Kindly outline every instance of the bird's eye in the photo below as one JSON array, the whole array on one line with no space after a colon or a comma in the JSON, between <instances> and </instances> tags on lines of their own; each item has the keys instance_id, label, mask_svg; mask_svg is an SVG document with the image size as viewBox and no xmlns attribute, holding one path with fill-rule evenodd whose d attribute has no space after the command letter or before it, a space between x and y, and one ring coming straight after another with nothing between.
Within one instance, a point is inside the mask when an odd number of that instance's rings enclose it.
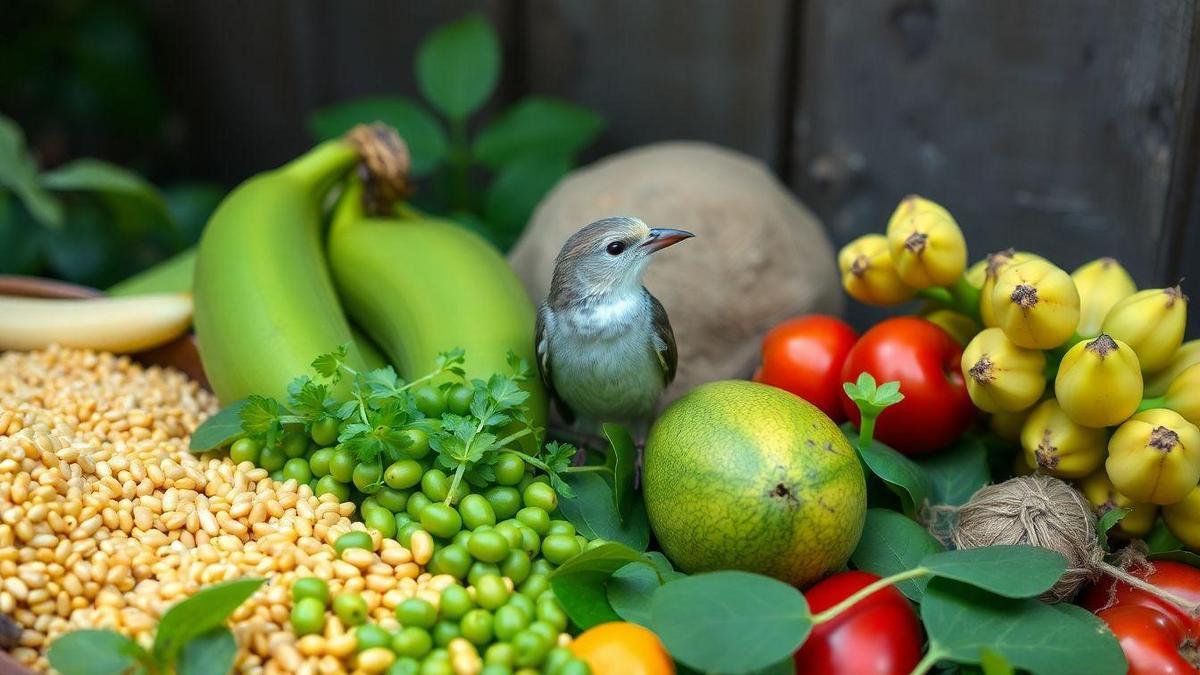
<instances>
[{"instance_id":1,"label":"bird's eye","mask_svg":"<svg viewBox=\"0 0 1200 675\"><path fill-rule=\"evenodd\" d=\"M626 247L624 243L619 241L613 241L608 244L606 248L607 252L611 255L615 256L620 254L624 251Z\"/></svg>"}]
</instances>

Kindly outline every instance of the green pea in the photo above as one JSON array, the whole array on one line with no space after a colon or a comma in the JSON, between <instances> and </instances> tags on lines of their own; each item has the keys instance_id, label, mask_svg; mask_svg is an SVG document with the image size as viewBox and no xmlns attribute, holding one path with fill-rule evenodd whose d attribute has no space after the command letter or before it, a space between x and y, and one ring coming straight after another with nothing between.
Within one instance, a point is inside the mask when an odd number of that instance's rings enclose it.
<instances>
[{"instance_id":1,"label":"green pea","mask_svg":"<svg viewBox=\"0 0 1200 675\"><path fill-rule=\"evenodd\" d=\"M440 647L446 647L453 639L461 636L461 631L457 622L446 620L442 620L435 625L433 631L433 636L434 644Z\"/></svg>"},{"instance_id":2,"label":"green pea","mask_svg":"<svg viewBox=\"0 0 1200 675\"><path fill-rule=\"evenodd\" d=\"M464 524L467 529L474 530L482 526L493 526L497 523L495 513L491 505L483 495L475 494L465 495L457 507L463 519Z\"/></svg>"},{"instance_id":3,"label":"green pea","mask_svg":"<svg viewBox=\"0 0 1200 675\"><path fill-rule=\"evenodd\" d=\"M443 658L434 658L432 656L422 663L419 675L455 675L448 655Z\"/></svg>"},{"instance_id":4,"label":"green pea","mask_svg":"<svg viewBox=\"0 0 1200 675\"><path fill-rule=\"evenodd\" d=\"M392 637L391 648L398 656L419 659L429 653L433 646L433 642L429 632L419 627L404 627Z\"/></svg>"},{"instance_id":5,"label":"green pea","mask_svg":"<svg viewBox=\"0 0 1200 675\"><path fill-rule=\"evenodd\" d=\"M408 429L403 432L408 436L410 443L404 450L407 455L413 459L420 459L427 456L430 451L428 435L426 431L419 429Z\"/></svg>"},{"instance_id":6,"label":"green pea","mask_svg":"<svg viewBox=\"0 0 1200 675\"><path fill-rule=\"evenodd\" d=\"M510 595L502 577L497 574L485 574L473 583L476 593L476 604L486 609L495 610L507 603Z\"/></svg>"},{"instance_id":7,"label":"green pea","mask_svg":"<svg viewBox=\"0 0 1200 675\"><path fill-rule=\"evenodd\" d=\"M511 645L506 642L498 642L489 646L484 653L483 658L484 663L488 666L496 666L503 667L511 671L515 656Z\"/></svg>"},{"instance_id":8,"label":"green pea","mask_svg":"<svg viewBox=\"0 0 1200 675\"><path fill-rule=\"evenodd\" d=\"M446 392L440 388L429 384L426 384L416 389L413 393L416 406L427 417L436 418L440 418L446 410L447 402Z\"/></svg>"},{"instance_id":9,"label":"green pea","mask_svg":"<svg viewBox=\"0 0 1200 675\"><path fill-rule=\"evenodd\" d=\"M425 507L421 512L420 519L424 528L434 536L445 538L453 537L462 528L462 520L459 514L454 508L440 502L434 502Z\"/></svg>"},{"instance_id":10,"label":"green pea","mask_svg":"<svg viewBox=\"0 0 1200 675\"><path fill-rule=\"evenodd\" d=\"M430 563L430 568L436 574L448 574L458 579L466 578L473 560L466 548L457 544L451 544L435 552Z\"/></svg>"},{"instance_id":11,"label":"green pea","mask_svg":"<svg viewBox=\"0 0 1200 675\"><path fill-rule=\"evenodd\" d=\"M470 538L471 531L465 528L461 530L453 536L451 543L466 548Z\"/></svg>"},{"instance_id":12,"label":"green pea","mask_svg":"<svg viewBox=\"0 0 1200 675\"><path fill-rule=\"evenodd\" d=\"M460 619L475 606L466 588L456 584L447 587L441 592L439 607L440 617L448 619Z\"/></svg>"},{"instance_id":13,"label":"green pea","mask_svg":"<svg viewBox=\"0 0 1200 675\"><path fill-rule=\"evenodd\" d=\"M378 530L382 537L389 538L394 538L396 531L396 522L393 514L381 507L377 507L369 511L363 510L363 522L370 529Z\"/></svg>"},{"instance_id":14,"label":"green pea","mask_svg":"<svg viewBox=\"0 0 1200 675\"><path fill-rule=\"evenodd\" d=\"M534 574L539 574L547 576L553 571L554 567L550 562L544 559L537 559L532 562L531 573Z\"/></svg>"},{"instance_id":15,"label":"green pea","mask_svg":"<svg viewBox=\"0 0 1200 675\"><path fill-rule=\"evenodd\" d=\"M540 635L549 644L553 644L556 640L558 635L558 631L548 623L538 620L531 623L526 630Z\"/></svg>"},{"instance_id":16,"label":"green pea","mask_svg":"<svg viewBox=\"0 0 1200 675\"><path fill-rule=\"evenodd\" d=\"M259 458L259 466L265 469L269 472L273 472L281 470L288 458L283 452L282 448L277 445L264 447L261 451Z\"/></svg>"},{"instance_id":17,"label":"green pea","mask_svg":"<svg viewBox=\"0 0 1200 675\"><path fill-rule=\"evenodd\" d=\"M329 470L329 474L340 483L348 483L352 480L355 467L358 463L356 458L353 452L343 447L335 448L334 454L330 461Z\"/></svg>"},{"instance_id":18,"label":"green pea","mask_svg":"<svg viewBox=\"0 0 1200 675\"><path fill-rule=\"evenodd\" d=\"M472 494L471 492L470 485L465 481L460 481L458 485L451 491L448 490L448 496L451 504L457 505L463 498Z\"/></svg>"},{"instance_id":19,"label":"green pea","mask_svg":"<svg viewBox=\"0 0 1200 675\"><path fill-rule=\"evenodd\" d=\"M303 597L294 603L290 615L290 620L295 634L299 636L323 632L325 624L325 604L319 599L311 597Z\"/></svg>"},{"instance_id":20,"label":"green pea","mask_svg":"<svg viewBox=\"0 0 1200 675\"><path fill-rule=\"evenodd\" d=\"M546 623L555 628L556 632L561 632L565 631L568 622L568 618L558 601L552 598L537 601L537 608L536 615L538 620Z\"/></svg>"},{"instance_id":21,"label":"green pea","mask_svg":"<svg viewBox=\"0 0 1200 675\"><path fill-rule=\"evenodd\" d=\"M548 513L557 509L557 495L551 486L538 482L533 482L524 489L523 496L523 501L526 507L536 507L541 508Z\"/></svg>"},{"instance_id":22,"label":"green pea","mask_svg":"<svg viewBox=\"0 0 1200 675\"><path fill-rule=\"evenodd\" d=\"M493 638L493 618L492 613L484 609L472 609L461 620L459 625L462 636L475 645L482 646L491 642Z\"/></svg>"},{"instance_id":23,"label":"green pea","mask_svg":"<svg viewBox=\"0 0 1200 675\"><path fill-rule=\"evenodd\" d=\"M573 524L566 520L557 519L549 521L548 534L569 535L575 535L576 531Z\"/></svg>"},{"instance_id":24,"label":"green pea","mask_svg":"<svg viewBox=\"0 0 1200 675\"><path fill-rule=\"evenodd\" d=\"M520 609L527 617L536 618L536 604L535 600L519 593L515 593L510 596L506 606L514 607Z\"/></svg>"},{"instance_id":25,"label":"green pea","mask_svg":"<svg viewBox=\"0 0 1200 675\"><path fill-rule=\"evenodd\" d=\"M541 547L541 537L534 531L531 528L525 527L520 528L521 540L520 548L532 557L537 555L540 551Z\"/></svg>"},{"instance_id":26,"label":"green pea","mask_svg":"<svg viewBox=\"0 0 1200 675\"><path fill-rule=\"evenodd\" d=\"M312 453L308 460L309 466L312 473L315 477L320 478L330 474L330 463L334 454L334 448L321 448Z\"/></svg>"},{"instance_id":27,"label":"green pea","mask_svg":"<svg viewBox=\"0 0 1200 675\"><path fill-rule=\"evenodd\" d=\"M550 534L542 541L542 554L547 560L556 565L560 565L581 552L582 548L573 535L559 534Z\"/></svg>"},{"instance_id":28,"label":"green pea","mask_svg":"<svg viewBox=\"0 0 1200 675\"><path fill-rule=\"evenodd\" d=\"M494 529L505 538L508 543L510 548L519 548L522 542L521 527L518 522L511 520L498 523Z\"/></svg>"},{"instance_id":29,"label":"green pea","mask_svg":"<svg viewBox=\"0 0 1200 675\"><path fill-rule=\"evenodd\" d=\"M397 657L390 668L386 671L386 675L420 675L421 663L414 658L405 656L403 657Z\"/></svg>"},{"instance_id":30,"label":"green pea","mask_svg":"<svg viewBox=\"0 0 1200 675\"><path fill-rule=\"evenodd\" d=\"M362 462L355 466L352 473L352 481L356 488L365 494L372 494L379 489L382 477L382 467L380 462L378 460L371 462Z\"/></svg>"},{"instance_id":31,"label":"green pea","mask_svg":"<svg viewBox=\"0 0 1200 675\"><path fill-rule=\"evenodd\" d=\"M576 658L572 658L561 665L553 675L592 675L592 671L589 665L584 661Z\"/></svg>"},{"instance_id":32,"label":"green pea","mask_svg":"<svg viewBox=\"0 0 1200 675\"><path fill-rule=\"evenodd\" d=\"M421 480L421 490L429 499L436 502L445 500L449 492L450 480L444 472L438 469L431 469L425 473Z\"/></svg>"},{"instance_id":33,"label":"green pea","mask_svg":"<svg viewBox=\"0 0 1200 675\"><path fill-rule=\"evenodd\" d=\"M295 480L299 483L306 483L312 479L313 475L307 460L303 458L292 458L287 461L283 468L283 474L286 480Z\"/></svg>"},{"instance_id":34,"label":"green pea","mask_svg":"<svg viewBox=\"0 0 1200 675\"><path fill-rule=\"evenodd\" d=\"M406 503L406 512L415 519L419 520L424 509L433 502L421 492L412 493Z\"/></svg>"},{"instance_id":35,"label":"green pea","mask_svg":"<svg viewBox=\"0 0 1200 675\"><path fill-rule=\"evenodd\" d=\"M345 502L349 500L350 494L349 486L339 482L331 475L326 475L317 481L316 488L313 492L318 496L329 494L333 494L341 502Z\"/></svg>"},{"instance_id":36,"label":"green pea","mask_svg":"<svg viewBox=\"0 0 1200 675\"><path fill-rule=\"evenodd\" d=\"M498 664L485 664L483 668L479 671L479 675L514 675L510 666ZM508 648L508 645L494 644L493 647L503 646Z\"/></svg>"},{"instance_id":37,"label":"green pea","mask_svg":"<svg viewBox=\"0 0 1200 675\"><path fill-rule=\"evenodd\" d=\"M407 502L407 494L398 490L392 488L389 486L385 485L380 487L374 496L375 500L385 509L393 513L403 512Z\"/></svg>"},{"instance_id":38,"label":"green pea","mask_svg":"<svg viewBox=\"0 0 1200 675\"><path fill-rule=\"evenodd\" d=\"M484 495L491 506L498 521L513 517L521 507L521 494L516 488L507 486L493 486L485 491Z\"/></svg>"},{"instance_id":39,"label":"green pea","mask_svg":"<svg viewBox=\"0 0 1200 675\"><path fill-rule=\"evenodd\" d=\"M520 585L519 590L521 594L531 598L537 598L543 592L550 588L548 578L545 574L533 573Z\"/></svg>"},{"instance_id":40,"label":"green pea","mask_svg":"<svg viewBox=\"0 0 1200 675\"><path fill-rule=\"evenodd\" d=\"M358 593L341 593L333 598L332 606L334 612L345 626L356 626L365 622L368 614L367 602Z\"/></svg>"},{"instance_id":41,"label":"green pea","mask_svg":"<svg viewBox=\"0 0 1200 675\"><path fill-rule=\"evenodd\" d=\"M566 647L553 647L547 654L541 668L544 673L557 673L560 668L567 662L574 658L572 654Z\"/></svg>"},{"instance_id":42,"label":"green pea","mask_svg":"<svg viewBox=\"0 0 1200 675\"><path fill-rule=\"evenodd\" d=\"M414 626L427 629L433 627L437 620L438 610L428 601L418 598L410 598L405 600L396 607L395 612L397 620L405 627Z\"/></svg>"},{"instance_id":43,"label":"green pea","mask_svg":"<svg viewBox=\"0 0 1200 675\"><path fill-rule=\"evenodd\" d=\"M471 565L470 569L467 576L468 583L472 585L476 585L479 579L485 576L499 576L500 572L499 567L495 564L478 561Z\"/></svg>"},{"instance_id":44,"label":"green pea","mask_svg":"<svg viewBox=\"0 0 1200 675\"><path fill-rule=\"evenodd\" d=\"M420 482L423 471L419 463L414 460L409 459L394 462L388 466L383 475L384 482L391 488L398 490L406 490L416 485Z\"/></svg>"},{"instance_id":45,"label":"green pea","mask_svg":"<svg viewBox=\"0 0 1200 675\"><path fill-rule=\"evenodd\" d=\"M288 432L284 436L280 445L284 455L288 458L294 458L303 457L308 451L309 440L306 435L301 432Z\"/></svg>"},{"instance_id":46,"label":"green pea","mask_svg":"<svg viewBox=\"0 0 1200 675\"><path fill-rule=\"evenodd\" d=\"M337 441L339 423L336 418L325 416L313 423L310 432L311 437L313 442L320 446L328 446L333 444Z\"/></svg>"},{"instance_id":47,"label":"green pea","mask_svg":"<svg viewBox=\"0 0 1200 675\"><path fill-rule=\"evenodd\" d=\"M356 651L361 652L374 647L389 647L391 642L392 636L388 631L375 624L366 623L357 627L353 633L356 643Z\"/></svg>"},{"instance_id":48,"label":"green pea","mask_svg":"<svg viewBox=\"0 0 1200 675\"><path fill-rule=\"evenodd\" d=\"M527 627L531 621L531 617L518 607L509 604L498 608L494 614L493 628L495 635L498 640L508 641Z\"/></svg>"},{"instance_id":49,"label":"green pea","mask_svg":"<svg viewBox=\"0 0 1200 675\"><path fill-rule=\"evenodd\" d=\"M291 589L291 593L294 603L305 598L312 598L320 601L323 607L328 603L329 597L329 588L325 581L317 577L304 577L295 580L292 584Z\"/></svg>"},{"instance_id":50,"label":"green pea","mask_svg":"<svg viewBox=\"0 0 1200 675\"><path fill-rule=\"evenodd\" d=\"M474 389L464 384L456 384L446 393L446 404L448 411L456 415L465 416L470 412L470 407L474 394Z\"/></svg>"},{"instance_id":51,"label":"green pea","mask_svg":"<svg viewBox=\"0 0 1200 675\"><path fill-rule=\"evenodd\" d=\"M359 530L352 530L338 537L334 544L335 551L340 556L342 552L349 548L361 548L370 551L374 551L374 545L371 536L366 532Z\"/></svg>"},{"instance_id":52,"label":"green pea","mask_svg":"<svg viewBox=\"0 0 1200 675\"><path fill-rule=\"evenodd\" d=\"M230 458L236 465L247 461L257 465L260 461L260 454L262 449L262 445L261 441L245 437L235 440L230 449Z\"/></svg>"},{"instance_id":53,"label":"green pea","mask_svg":"<svg viewBox=\"0 0 1200 675\"><path fill-rule=\"evenodd\" d=\"M396 540L404 546L407 547L411 546L411 536L415 531L423 529L420 523L415 521L411 521L402 525L397 529Z\"/></svg>"},{"instance_id":54,"label":"green pea","mask_svg":"<svg viewBox=\"0 0 1200 675\"><path fill-rule=\"evenodd\" d=\"M504 560L509 552L509 544L503 535L493 530L472 532L468 545L468 550L475 559L489 563L498 563Z\"/></svg>"},{"instance_id":55,"label":"green pea","mask_svg":"<svg viewBox=\"0 0 1200 675\"><path fill-rule=\"evenodd\" d=\"M579 544L581 551L585 550L588 542L587 538L580 534L575 535L576 540Z\"/></svg>"},{"instance_id":56,"label":"green pea","mask_svg":"<svg viewBox=\"0 0 1200 675\"><path fill-rule=\"evenodd\" d=\"M528 577L531 569L531 562L528 554L520 550L510 550L500 565L503 576L512 579L514 583L518 585Z\"/></svg>"},{"instance_id":57,"label":"green pea","mask_svg":"<svg viewBox=\"0 0 1200 675\"><path fill-rule=\"evenodd\" d=\"M550 648L550 643L537 633L525 630L513 637L511 641L514 651L516 665L523 667L535 667L544 659Z\"/></svg>"},{"instance_id":58,"label":"green pea","mask_svg":"<svg viewBox=\"0 0 1200 675\"><path fill-rule=\"evenodd\" d=\"M402 511L396 513L395 518L398 529L404 525L415 521L407 512L402 510Z\"/></svg>"},{"instance_id":59,"label":"green pea","mask_svg":"<svg viewBox=\"0 0 1200 675\"><path fill-rule=\"evenodd\" d=\"M549 531L551 520L548 514L544 509L537 507L523 507L516 515L517 520L533 530L541 536L545 536Z\"/></svg>"},{"instance_id":60,"label":"green pea","mask_svg":"<svg viewBox=\"0 0 1200 675\"><path fill-rule=\"evenodd\" d=\"M511 452L505 452L499 456L493 468L496 478L496 482L502 485L509 486L518 484L526 474L526 465L524 460L519 456Z\"/></svg>"}]
</instances>

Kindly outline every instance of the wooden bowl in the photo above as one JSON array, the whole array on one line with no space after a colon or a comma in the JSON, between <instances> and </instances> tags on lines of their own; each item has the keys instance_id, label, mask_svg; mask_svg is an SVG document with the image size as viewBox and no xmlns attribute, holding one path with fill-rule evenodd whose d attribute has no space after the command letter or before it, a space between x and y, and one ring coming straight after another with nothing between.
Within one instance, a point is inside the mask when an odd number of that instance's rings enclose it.
<instances>
[{"instance_id":1,"label":"wooden bowl","mask_svg":"<svg viewBox=\"0 0 1200 675\"><path fill-rule=\"evenodd\" d=\"M207 388L211 389L203 370L194 334L188 333L165 345L131 355L132 358L144 364L171 367L184 372ZM103 292L93 288L55 280L36 277L15 275L0 275L0 295L47 298L82 299L103 296Z\"/></svg>"}]
</instances>

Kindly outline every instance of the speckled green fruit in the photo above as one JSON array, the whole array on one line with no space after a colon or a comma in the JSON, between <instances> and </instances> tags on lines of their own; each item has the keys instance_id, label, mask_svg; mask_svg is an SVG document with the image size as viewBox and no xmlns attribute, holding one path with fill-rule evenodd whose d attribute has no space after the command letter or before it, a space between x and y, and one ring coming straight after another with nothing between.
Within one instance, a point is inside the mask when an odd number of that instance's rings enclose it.
<instances>
[{"instance_id":1,"label":"speckled green fruit","mask_svg":"<svg viewBox=\"0 0 1200 675\"><path fill-rule=\"evenodd\" d=\"M654 424L645 447L643 480L645 500L651 525L663 551L677 567L689 573L726 569L739 569L768 575L802 587L846 563L862 533L866 508L865 478L858 457L835 424L816 407L781 389L746 381L720 381L699 386L669 406Z\"/></svg>"}]
</instances>

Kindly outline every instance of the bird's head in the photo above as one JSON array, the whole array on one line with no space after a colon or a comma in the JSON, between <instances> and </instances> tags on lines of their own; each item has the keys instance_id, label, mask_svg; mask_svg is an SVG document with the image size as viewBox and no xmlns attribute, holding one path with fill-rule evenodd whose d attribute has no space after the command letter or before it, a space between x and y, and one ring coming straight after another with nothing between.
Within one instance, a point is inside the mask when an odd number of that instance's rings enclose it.
<instances>
[{"instance_id":1,"label":"bird's head","mask_svg":"<svg viewBox=\"0 0 1200 675\"><path fill-rule=\"evenodd\" d=\"M651 228L636 217L610 217L592 223L579 230L568 239L557 258L552 288L571 297L583 297L618 292L635 291L640 287L642 275L652 253L694 236L688 231L666 228Z\"/></svg>"}]
</instances>

